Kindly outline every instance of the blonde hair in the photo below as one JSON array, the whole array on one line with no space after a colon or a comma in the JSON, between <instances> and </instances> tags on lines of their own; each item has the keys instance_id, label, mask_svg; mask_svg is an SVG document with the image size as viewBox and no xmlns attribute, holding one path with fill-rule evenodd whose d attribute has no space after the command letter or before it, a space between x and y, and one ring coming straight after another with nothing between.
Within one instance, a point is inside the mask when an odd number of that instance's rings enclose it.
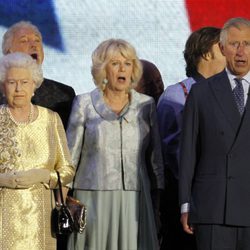
<instances>
[{"instance_id":1,"label":"blonde hair","mask_svg":"<svg viewBox=\"0 0 250 250\"><path fill-rule=\"evenodd\" d=\"M142 66L140 61L137 56L134 48L131 44L124 40L120 39L110 39L105 41L104 41L96 48L92 54L92 63L91 72L95 83L98 88L103 89L103 82L106 77L106 66L115 55L119 53L125 58L133 61L133 67L131 83L131 88L135 88L142 75Z\"/></svg>"}]
</instances>

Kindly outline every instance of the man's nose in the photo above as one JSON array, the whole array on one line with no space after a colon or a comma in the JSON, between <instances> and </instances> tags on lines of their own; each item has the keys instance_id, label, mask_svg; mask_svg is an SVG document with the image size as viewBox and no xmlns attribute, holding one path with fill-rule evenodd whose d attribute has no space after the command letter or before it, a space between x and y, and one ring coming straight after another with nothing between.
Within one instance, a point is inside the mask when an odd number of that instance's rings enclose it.
<instances>
[{"instance_id":1,"label":"man's nose","mask_svg":"<svg viewBox=\"0 0 250 250\"><path fill-rule=\"evenodd\" d=\"M31 48L36 48L37 46L35 41L30 41L29 43Z\"/></svg>"},{"instance_id":2,"label":"man's nose","mask_svg":"<svg viewBox=\"0 0 250 250\"><path fill-rule=\"evenodd\" d=\"M244 43L239 43L239 44L237 48L237 54L241 54L245 52L244 51L246 47Z\"/></svg>"}]
</instances>

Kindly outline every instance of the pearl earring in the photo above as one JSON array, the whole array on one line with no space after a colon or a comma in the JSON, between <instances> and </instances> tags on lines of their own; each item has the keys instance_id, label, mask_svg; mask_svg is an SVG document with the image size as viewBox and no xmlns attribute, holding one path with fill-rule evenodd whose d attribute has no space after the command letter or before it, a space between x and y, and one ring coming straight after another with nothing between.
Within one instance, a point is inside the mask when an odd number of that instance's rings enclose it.
<instances>
[{"instance_id":1,"label":"pearl earring","mask_svg":"<svg viewBox=\"0 0 250 250\"><path fill-rule=\"evenodd\" d=\"M109 82L108 81L105 77L103 80L103 84L105 85Z\"/></svg>"}]
</instances>

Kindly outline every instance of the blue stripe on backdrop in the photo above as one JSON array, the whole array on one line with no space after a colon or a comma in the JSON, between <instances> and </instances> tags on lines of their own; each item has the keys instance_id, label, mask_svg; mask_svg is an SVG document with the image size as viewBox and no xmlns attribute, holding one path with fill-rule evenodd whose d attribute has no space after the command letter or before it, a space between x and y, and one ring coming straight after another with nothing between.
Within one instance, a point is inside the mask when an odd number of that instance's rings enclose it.
<instances>
[{"instance_id":1,"label":"blue stripe on backdrop","mask_svg":"<svg viewBox=\"0 0 250 250\"><path fill-rule=\"evenodd\" d=\"M31 0L0 0L0 25L5 26L3 27L8 27L14 23L23 20L29 20L38 27L43 36L43 42L48 46L50 46L60 51L64 52L65 48L61 33L60 28L58 23L53 0L35 0L37 1Z\"/></svg>"}]
</instances>

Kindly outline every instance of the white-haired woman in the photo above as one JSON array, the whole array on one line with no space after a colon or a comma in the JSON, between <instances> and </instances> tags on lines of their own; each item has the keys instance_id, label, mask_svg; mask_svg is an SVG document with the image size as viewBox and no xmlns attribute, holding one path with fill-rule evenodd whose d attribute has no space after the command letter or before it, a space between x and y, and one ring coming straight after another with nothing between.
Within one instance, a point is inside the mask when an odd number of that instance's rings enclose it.
<instances>
[{"instance_id":1,"label":"white-haired woman","mask_svg":"<svg viewBox=\"0 0 250 250\"><path fill-rule=\"evenodd\" d=\"M51 230L51 215L53 196L51 189L57 185L57 179L56 170L59 171L64 185L72 181L74 173L69 152L67 146L65 133L59 116L55 113L45 108L33 105L30 101L35 89L39 87L43 79L41 67L28 54L18 53L5 55L0 61L0 88L8 103L0 106L0 223L1 227L0 236L0 241L1 249L9 249L56 250L56 240L52 237Z\"/></svg>"},{"instance_id":2,"label":"white-haired woman","mask_svg":"<svg viewBox=\"0 0 250 250\"><path fill-rule=\"evenodd\" d=\"M150 194L150 190L162 189L164 185L163 180L163 169L160 142L156 117L155 103L151 97L138 93L132 89L141 77L142 67L135 50L128 42L118 39L111 39L101 43L92 54L92 74L97 88L89 93L77 96L74 101L67 132L68 142L74 164L77 169L74 185L74 196L86 204L88 210L86 231L82 234L75 234L70 237L68 246L70 250L74 249L113 250L154 250L158 248L155 224Z\"/></svg>"}]
</instances>

